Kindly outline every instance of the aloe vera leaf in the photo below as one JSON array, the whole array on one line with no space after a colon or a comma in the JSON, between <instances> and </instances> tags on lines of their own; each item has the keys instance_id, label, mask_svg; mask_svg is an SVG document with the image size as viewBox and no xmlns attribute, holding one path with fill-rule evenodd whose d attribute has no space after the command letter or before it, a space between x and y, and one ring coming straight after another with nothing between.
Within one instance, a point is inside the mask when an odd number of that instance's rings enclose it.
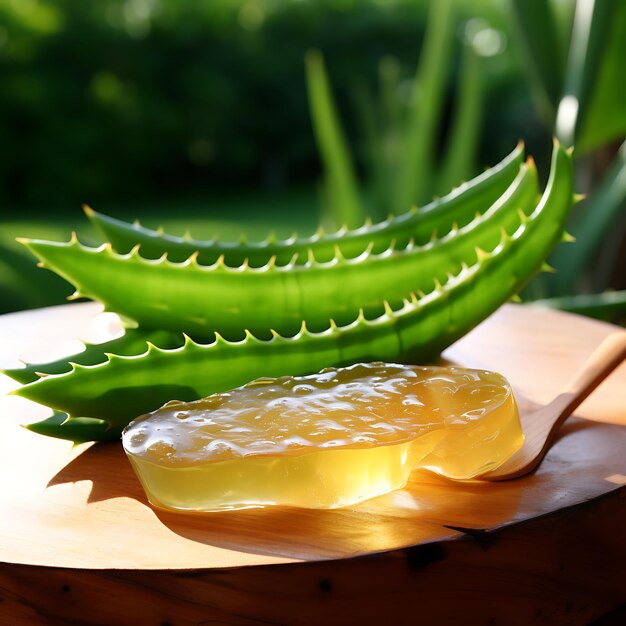
<instances>
[{"instance_id":1,"label":"aloe vera leaf","mask_svg":"<svg viewBox=\"0 0 626 626\"><path fill-rule=\"evenodd\" d=\"M603 246L622 213L626 199L626 141L620 148L614 162L597 189L589 199L585 201L585 211L581 211L567 228L575 239L574 245L563 247L555 251L551 263L557 270L549 282L557 296L571 293L576 289L578 281Z\"/></svg>"},{"instance_id":2,"label":"aloe vera leaf","mask_svg":"<svg viewBox=\"0 0 626 626\"><path fill-rule=\"evenodd\" d=\"M106 363L89 367L75 365L70 373L46 377L21 388L14 393L73 415L87 415L111 421L115 433L136 416L156 408L172 398L191 400L238 386L260 376L303 375L330 366L339 366L361 361L410 359L414 362L430 362L446 347L473 328L517 292L542 265L549 252L562 236L562 227L573 201L573 176L571 156L556 143L552 161L552 168L546 189L536 208L512 235L502 234L502 240L492 252L479 252L476 264L464 268L422 298L410 293L399 310L394 311L388 306L379 318L368 321L361 312L351 324L339 327L333 324L320 333L313 333L304 325L295 337L283 337L275 333L270 340L261 340L248 333L240 342L230 342L218 336L212 344L199 344L186 337L184 347L164 351L150 343L144 355L132 357L109 356ZM58 436L63 436L61 424Z\"/></svg>"},{"instance_id":3,"label":"aloe vera leaf","mask_svg":"<svg viewBox=\"0 0 626 626\"><path fill-rule=\"evenodd\" d=\"M584 66L586 75L583 79L585 89L576 130L576 150L578 155L585 154L614 140L622 138L626 135L626 90L623 85L624 63L626 56L626 3L609 0L596 1L590 40Z\"/></svg>"},{"instance_id":4,"label":"aloe vera leaf","mask_svg":"<svg viewBox=\"0 0 626 626\"><path fill-rule=\"evenodd\" d=\"M479 212L484 212L507 188L518 173L523 157L523 147L521 143L499 163L443 197L432 202L419 210L410 211L375 224L367 224L357 229L324 234L321 230L314 236L277 241L269 240L256 243L210 241L171 236L158 230L147 229L138 224L131 224L103 215L85 206L86 214L93 223L100 228L115 250L123 254L127 253L139 243L144 258L158 258L166 253L172 262L184 262L193 252L198 252L198 262L208 266L223 256L226 264L235 267L247 260L251 267L262 267L274 256L278 265L289 263L297 253L295 261L300 264L307 262L310 249L314 252L316 258L321 261L333 259L337 245L345 258L355 258L371 246L374 253L382 252L395 240L398 245L406 245L412 237L418 245L428 242L435 230L441 235L449 231L454 222L461 226L466 224Z\"/></svg>"},{"instance_id":5,"label":"aloe vera leaf","mask_svg":"<svg viewBox=\"0 0 626 626\"><path fill-rule=\"evenodd\" d=\"M28 254L24 254L25 250L19 246L16 246L14 241L4 241L0 240L0 313L43 306L56 302L63 302L69 294L68 285L56 277L52 280L45 280L32 264L32 257ZM28 289L25 289L24 285L28 285Z\"/></svg>"},{"instance_id":6,"label":"aloe vera leaf","mask_svg":"<svg viewBox=\"0 0 626 626\"><path fill-rule=\"evenodd\" d=\"M432 192L433 162L443 105L443 101L448 67L453 45L452 0L439 0L431 3L427 23L427 29L414 84L413 95L405 132L403 158L399 166L394 203L397 211L404 211L416 204L422 204Z\"/></svg>"},{"instance_id":7,"label":"aloe vera leaf","mask_svg":"<svg viewBox=\"0 0 626 626\"><path fill-rule=\"evenodd\" d=\"M182 344L180 334L161 330L130 329L122 336L109 341L97 344L86 344L83 351L55 361L36 364L25 364L25 367L5 369L1 372L22 384L29 383L47 375L66 373L72 370L71 363L83 365L93 365L105 362L107 353L114 353L118 355L129 356L137 355L143 352L148 342L157 343L162 347L173 348Z\"/></svg>"},{"instance_id":8,"label":"aloe vera leaf","mask_svg":"<svg viewBox=\"0 0 626 626\"><path fill-rule=\"evenodd\" d=\"M307 53L305 60L309 105L311 116L319 150L323 161L326 179L326 189L329 205L326 215L336 227L345 226L355 228L363 224L365 215L361 202L355 170L341 125L325 68L323 56L318 50L312 50Z\"/></svg>"},{"instance_id":9,"label":"aloe vera leaf","mask_svg":"<svg viewBox=\"0 0 626 626\"><path fill-rule=\"evenodd\" d=\"M626 290L611 291L595 294L582 294L550 298L534 301L533 305L557 309L582 315L602 320L618 323L622 323L626 322Z\"/></svg>"},{"instance_id":10,"label":"aloe vera leaf","mask_svg":"<svg viewBox=\"0 0 626 626\"><path fill-rule=\"evenodd\" d=\"M10 312L16 309L27 308L30 303L30 299L29 294L24 293L23 284L23 277L12 265L2 258L2 243L0 243L0 314ZM32 271L32 259L30 265Z\"/></svg>"},{"instance_id":11,"label":"aloe vera leaf","mask_svg":"<svg viewBox=\"0 0 626 626\"><path fill-rule=\"evenodd\" d=\"M331 317L341 324L353 319L360 307L369 315L381 310L383 301L399 302L407 292L429 289L434 278L443 279L447 272L455 272L463 262L473 263L476 246L489 251L498 244L501 229L514 230L519 224L518 208L530 213L539 193L536 171L532 162L523 166L507 192L488 211L465 226L423 246L408 245L399 251L392 247L379 254L366 253L350 261L338 254L331 262L318 263L312 255L308 264L278 266L272 263L262 268L229 268L220 261L211 266L199 266L193 256L185 263L172 263L167 260L144 260L137 249L125 256L115 253L107 244L97 249L85 247L75 239L66 244L51 242L28 241L23 243L40 259L43 266L56 272L74 285L80 297L88 297L101 301L108 310L114 311L146 328L161 328L186 332L197 338L211 337L214 331L232 339L241 337L244 328L259 335L273 328L282 334L295 334L303 320L313 328L325 327Z\"/></svg>"},{"instance_id":12,"label":"aloe vera leaf","mask_svg":"<svg viewBox=\"0 0 626 626\"><path fill-rule=\"evenodd\" d=\"M559 40L559 35L554 14L549 0L512 0L511 4L513 11L515 31L520 41L526 62L522 64L529 74L530 80L538 107L549 126L553 125L563 86L565 60Z\"/></svg>"},{"instance_id":13,"label":"aloe vera leaf","mask_svg":"<svg viewBox=\"0 0 626 626\"><path fill-rule=\"evenodd\" d=\"M471 42L467 42L464 47L464 51L460 74L458 92L456 99L456 107L449 139L446 144L445 154L438 180L438 192L443 194L473 174L477 148L481 125L481 108L483 89L481 59Z\"/></svg>"},{"instance_id":14,"label":"aloe vera leaf","mask_svg":"<svg viewBox=\"0 0 626 626\"><path fill-rule=\"evenodd\" d=\"M357 105L356 110L363 140L367 174L367 186L368 214L374 222L379 222L385 219L390 213L388 185L389 182L385 173L386 169L386 156L385 151L386 137L382 126L378 118L375 104L371 93L365 84L359 82L353 90L353 98Z\"/></svg>"},{"instance_id":15,"label":"aloe vera leaf","mask_svg":"<svg viewBox=\"0 0 626 626\"><path fill-rule=\"evenodd\" d=\"M395 194L396 173L404 157L403 152L403 137L405 117L399 96L400 82L400 67L398 61L394 57L386 56L379 62L379 99L378 106L382 129L379 150L380 154L379 169L375 174L383 196L382 203L382 210L389 214L397 214L402 212L402 207L392 204Z\"/></svg>"},{"instance_id":16,"label":"aloe vera leaf","mask_svg":"<svg viewBox=\"0 0 626 626\"><path fill-rule=\"evenodd\" d=\"M616 3L611 0L577 0L572 33L566 70L563 96L560 101L555 124L557 137L564 145L574 146L581 121L586 115L589 99L592 94L613 18L620 3ZM618 37L623 38L623 34L618 32Z\"/></svg>"},{"instance_id":17,"label":"aloe vera leaf","mask_svg":"<svg viewBox=\"0 0 626 626\"><path fill-rule=\"evenodd\" d=\"M95 440L102 441L111 440L119 438L120 432L119 428L111 428L109 421L96 418L83 417L73 418L63 413L54 413L52 417L24 426L30 431L47 436L69 440L77 444Z\"/></svg>"},{"instance_id":18,"label":"aloe vera leaf","mask_svg":"<svg viewBox=\"0 0 626 626\"><path fill-rule=\"evenodd\" d=\"M398 96L398 92L400 85L400 66L398 60L392 56L386 56L381 59L378 69L380 92L380 106L382 115L386 118L388 127L394 132L399 132L403 121L401 106Z\"/></svg>"}]
</instances>

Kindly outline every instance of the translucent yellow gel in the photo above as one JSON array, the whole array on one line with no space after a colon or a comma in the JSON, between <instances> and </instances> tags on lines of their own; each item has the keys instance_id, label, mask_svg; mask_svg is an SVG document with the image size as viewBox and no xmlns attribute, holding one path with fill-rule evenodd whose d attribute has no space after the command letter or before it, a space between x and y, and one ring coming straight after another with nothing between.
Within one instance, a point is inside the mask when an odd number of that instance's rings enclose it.
<instances>
[{"instance_id":1,"label":"translucent yellow gel","mask_svg":"<svg viewBox=\"0 0 626 626\"><path fill-rule=\"evenodd\" d=\"M467 479L499 466L522 445L523 437L514 396L506 379L499 374L479 370L372 363L337 369L328 369L311 376L258 380L234 390L189 403L172 401L156 411L132 422L123 433L123 446L149 498L154 506L185 511L211 511L271 505L283 505L313 508L333 508L353 504L404 486L412 470L420 466L456 479Z\"/></svg>"}]
</instances>

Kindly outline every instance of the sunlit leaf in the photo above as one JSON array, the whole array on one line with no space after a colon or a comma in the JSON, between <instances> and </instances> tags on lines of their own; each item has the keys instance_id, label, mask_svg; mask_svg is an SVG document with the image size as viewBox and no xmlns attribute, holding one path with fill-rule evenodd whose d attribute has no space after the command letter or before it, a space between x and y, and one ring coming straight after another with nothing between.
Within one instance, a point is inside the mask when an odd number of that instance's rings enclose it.
<instances>
[{"instance_id":1,"label":"sunlit leaf","mask_svg":"<svg viewBox=\"0 0 626 626\"><path fill-rule=\"evenodd\" d=\"M588 152L626 134L626 85L624 85L624 77L626 57L626 1L615 2L611 0L602 0L601 4L605 7L607 24L606 32L601 29L597 36L603 39L597 43L599 57L596 67L590 67L589 71L595 74L588 79L589 85L585 97L585 106L582 110L576 140L576 147L579 154Z\"/></svg>"},{"instance_id":2,"label":"sunlit leaf","mask_svg":"<svg viewBox=\"0 0 626 626\"><path fill-rule=\"evenodd\" d=\"M563 74L564 62L554 15L549 0L511 0L514 18L514 23L525 57L524 67L529 74L534 90L534 94L538 107L549 124L553 123L560 97L563 84Z\"/></svg>"},{"instance_id":3,"label":"sunlit leaf","mask_svg":"<svg viewBox=\"0 0 626 626\"><path fill-rule=\"evenodd\" d=\"M446 144L445 154L438 182L438 194L443 195L462 182L472 176L481 129L481 106L483 90L481 59L471 42L465 43L457 95L455 112L449 139Z\"/></svg>"},{"instance_id":4,"label":"sunlit leaf","mask_svg":"<svg viewBox=\"0 0 626 626\"><path fill-rule=\"evenodd\" d=\"M578 154L593 149L626 132L626 91L623 84L623 64L626 57L626 3L612 0L578 0L575 15L563 96L560 102L556 122L556 133L562 143L577 146Z\"/></svg>"},{"instance_id":5,"label":"sunlit leaf","mask_svg":"<svg viewBox=\"0 0 626 626\"><path fill-rule=\"evenodd\" d=\"M453 20L451 0L439 0L431 4L427 24L427 30L414 83L411 107L404 139L403 157L399 167L394 204L396 212L400 213L409 209L412 205L424 203L429 200L429 191L431 187L435 161L436 145L443 106L448 67L453 47Z\"/></svg>"},{"instance_id":6,"label":"sunlit leaf","mask_svg":"<svg viewBox=\"0 0 626 626\"><path fill-rule=\"evenodd\" d=\"M329 84L322 55L319 51L313 50L306 55L306 71L310 109L314 129L318 146L325 170L326 182L325 195L331 209L329 213L337 226L346 225L351 228L357 227L363 223L365 217L359 195L358 185L353 164Z\"/></svg>"},{"instance_id":7,"label":"sunlit leaf","mask_svg":"<svg viewBox=\"0 0 626 626\"><path fill-rule=\"evenodd\" d=\"M597 255L609 237L626 204L626 141L621 147L612 166L597 189L585 202L568 227L568 231L575 237L576 243L558 247L550 262L558 270L551 278L550 282L558 294L570 293L576 289L578 281Z\"/></svg>"}]
</instances>

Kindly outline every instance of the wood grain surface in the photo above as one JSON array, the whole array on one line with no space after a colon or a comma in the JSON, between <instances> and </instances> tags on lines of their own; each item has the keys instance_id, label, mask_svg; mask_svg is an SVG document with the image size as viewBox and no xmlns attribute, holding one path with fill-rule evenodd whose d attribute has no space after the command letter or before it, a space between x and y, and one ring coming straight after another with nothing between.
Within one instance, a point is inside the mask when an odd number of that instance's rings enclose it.
<instances>
[{"instance_id":1,"label":"wood grain surface","mask_svg":"<svg viewBox=\"0 0 626 626\"><path fill-rule=\"evenodd\" d=\"M58 623L189 624L446 623L586 623L626 601L626 487L626 366L621 366L576 412L582 419L572 419L536 474L505 483L452 482L426 472L414 472L407 488L339 511L313 511L281 508L198 515L164 513L150 508L119 443L78 446L32 434L19 425L48 415L48 409L4 393L17 385L4 376L0 383L0 624ZM523 412L554 397L613 326L561 313L509 304L446 352L445 358L461 365L497 370L510 378ZM77 350L77 339L103 340L121 332L116 318L93 304L75 304L0 317L0 367L16 366L19 358L42 362ZM512 611L524 601L528 608Z\"/></svg>"}]
</instances>

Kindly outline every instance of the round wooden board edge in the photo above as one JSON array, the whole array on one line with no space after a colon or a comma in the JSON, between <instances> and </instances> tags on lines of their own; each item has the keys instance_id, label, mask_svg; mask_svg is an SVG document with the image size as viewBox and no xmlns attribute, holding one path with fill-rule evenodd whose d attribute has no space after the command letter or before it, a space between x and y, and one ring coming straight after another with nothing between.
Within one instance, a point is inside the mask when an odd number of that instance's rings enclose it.
<instances>
[{"instance_id":1,"label":"round wooden board edge","mask_svg":"<svg viewBox=\"0 0 626 626\"><path fill-rule=\"evenodd\" d=\"M162 624L227 623L232 626L270 623L293 624L416 624L416 610L423 624L547 623L587 624L621 606L626 600L626 588L619 583L626 578L626 561L619 556L626 550L626 536L621 531L626 520L625 489L622 485L611 492L546 515L500 527L496 532L465 534L453 541L440 541L337 560L199 570L98 570L20 565L10 568L0 565L0 597L3 614L13 626L70 623ZM25 597L20 589L38 589L34 597ZM454 587L454 602L450 602L450 585Z\"/></svg>"}]
</instances>

